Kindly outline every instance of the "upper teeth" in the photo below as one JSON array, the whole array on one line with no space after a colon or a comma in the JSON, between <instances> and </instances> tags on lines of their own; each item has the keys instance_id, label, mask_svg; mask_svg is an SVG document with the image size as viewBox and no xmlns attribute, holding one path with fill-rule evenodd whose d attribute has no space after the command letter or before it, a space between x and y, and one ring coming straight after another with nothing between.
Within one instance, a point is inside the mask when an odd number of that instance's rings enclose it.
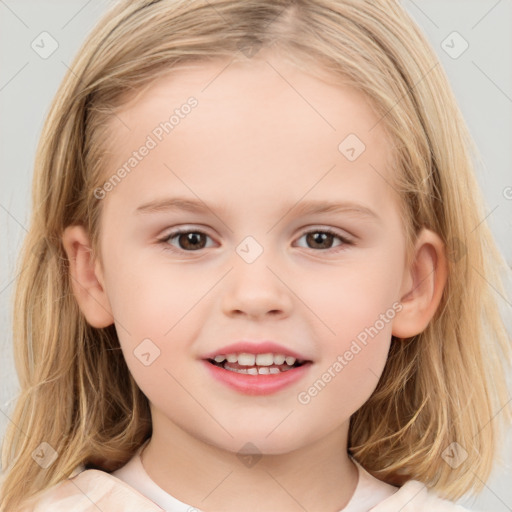
<instances>
[{"instance_id":1,"label":"upper teeth","mask_svg":"<svg viewBox=\"0 0 512 512\"><path fill-rule=\"evenodd\" d=\"M280 365L286 362L286 364L291 366L296 363L296 358L290 356L286 356L282 354L276 354L270 353L260 354L238 353L240 354L233 353L229 354L221 354L214 357L214 359L218 364L226 360L231 363L237 363L242 366L255 366L253 365L263 366Z\"/></svg>"}]
</instances>

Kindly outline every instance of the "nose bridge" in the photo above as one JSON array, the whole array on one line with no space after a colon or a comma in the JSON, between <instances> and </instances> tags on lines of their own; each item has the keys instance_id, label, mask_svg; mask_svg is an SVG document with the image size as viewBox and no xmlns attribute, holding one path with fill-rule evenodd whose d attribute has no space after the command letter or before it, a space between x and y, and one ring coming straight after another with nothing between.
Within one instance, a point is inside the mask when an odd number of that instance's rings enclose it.
<instances>
[{"instance_id":1,"label":"nose bridge","mask_svg":"<svg viewBox=\"0 0 512 512\"><path fill-rule=\"evenodd\" d=\"M288 312L291 305L290 291L279 277L279 269L282 263L276 260L278 252L262 245L254 236L246 236L235 249L236 254L233 255L233 269L230 273L223 299L223 308L226 314L230 314L234 312L245 313L251 316L257 316L272 312L274 314L278 312L284 313Z\"/></svg>"}]
</instances>

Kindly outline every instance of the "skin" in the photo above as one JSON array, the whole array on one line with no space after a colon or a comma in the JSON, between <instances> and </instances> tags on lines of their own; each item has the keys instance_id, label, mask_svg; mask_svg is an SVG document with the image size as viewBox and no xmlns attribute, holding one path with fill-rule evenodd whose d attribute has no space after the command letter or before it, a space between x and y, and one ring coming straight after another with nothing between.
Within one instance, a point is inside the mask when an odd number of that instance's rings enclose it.
<instances>
[{"instance_id":1,"label":"skin","mask_svg":"<svg viewBox=\"0 0 512 512\"><path fill-rule=\"evenodd\" d=\"M114 323L129 370L151 403L153 435L142 457L147 473L160 487L180 500L206 511L271 510L289 511L340 510L347 504L357 485L357 469L347 454L348 419L369 399L384 368L392 335L403 338L421 333L435 313L446 279L446 262L440 237L425 228L417 239L413 264L408 268L397 192L391 187L390 146L380 125L369 131L379 121L362 94L302 72L275 54L258 54L258 58L226 67L227 61L196 65L161 78L117 115L130 129L112 120L111 161L105 180L143 143L154 128L193 95L200 103L104 198L100 237L101 259L91 253L89 237L82 226L68 226L62 238L70 263L74 294L90 325L101 328ZM202 355L240 339L277 341L314 361L303 380L269 396L248 396L213 380L201 361ZM342 355L361 331L370 326L395 303L401 302L402 310L306 405L296 399ZM183 196L223 207L202 213L179 210L147 214L135 213L137 206L160 197ZM358 202L377 212L378 220L351 212L302 215L290 207L315 199ZM365 143L366 149L353 163L340 153L337 146L351 132ZM195 251L177 237L159 242L176 226L205 233ZM235 248L249 235L264 249L252 264L241 258ZM133 352L148 337L161 353L149 366L143 365ZM354 244L345 244L336 237L328 237L324 246L304 233L330 227ZM250 468L236 455L250 441L261 458Z\"/></svg>"}]
</instances>

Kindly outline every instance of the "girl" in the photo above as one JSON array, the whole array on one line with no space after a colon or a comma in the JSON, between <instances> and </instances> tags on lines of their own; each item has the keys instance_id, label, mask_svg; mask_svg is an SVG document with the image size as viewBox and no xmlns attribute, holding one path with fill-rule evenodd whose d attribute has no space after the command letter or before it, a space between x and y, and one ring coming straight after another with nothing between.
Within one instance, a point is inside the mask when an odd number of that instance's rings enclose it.
<instances>
[{"instance_id":1,"label":"girl","mask_svg":"<svg viewBox=\"0 0 512 512\"><path fill-rule=\"evenodd\" d=\"M15 301L14 339L21 390L3 448L2 511L301 511L463 511L451 502L467 492L480 490L491 472L501 419L510 419L503 362L511 360L509 340L498 307L505 307L499 271L504 264L488 229L472 165L472 143L443 71L423 35L396 1L326 0L123 0L113 7L85 42L56 96L43 131L36 160L32 219L21 257Z\"/></svg>"}]
</instances>

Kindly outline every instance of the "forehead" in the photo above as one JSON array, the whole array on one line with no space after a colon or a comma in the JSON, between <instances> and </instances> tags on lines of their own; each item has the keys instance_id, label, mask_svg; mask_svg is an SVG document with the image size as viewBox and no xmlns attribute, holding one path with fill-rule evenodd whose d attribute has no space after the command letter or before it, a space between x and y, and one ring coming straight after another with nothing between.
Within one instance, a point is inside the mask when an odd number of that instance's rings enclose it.
<instances>
[{"instance_id":1,"label":"forehead","mask_svg":"<svg viewBox=\"0 0 512 512\"><path fill-rule=\"evenodd\" d=\"M306 73L278 56L267 56L247 62L215 61L189 64L173 70L157 79L147 88L130 99L110 122L112 137L109 142L111 157L106 178L128 162L134 153L151 139L153 147L145 157L134 163L128 177L110 194L109 201L124 198L150 200L163 187L204 196L234 193L256 201L261 193L267 198L279 201L284 190L291 197L298 199L306 194L340 191L350 195L356 193L375 205L382 204L397 193L391 188L390 167L391 154L389 141L367 97L359 91L336 82L334 77L327 74ZM195 98L196 106L184 108L190 98Z\"/></svg>"}]
</instances>

